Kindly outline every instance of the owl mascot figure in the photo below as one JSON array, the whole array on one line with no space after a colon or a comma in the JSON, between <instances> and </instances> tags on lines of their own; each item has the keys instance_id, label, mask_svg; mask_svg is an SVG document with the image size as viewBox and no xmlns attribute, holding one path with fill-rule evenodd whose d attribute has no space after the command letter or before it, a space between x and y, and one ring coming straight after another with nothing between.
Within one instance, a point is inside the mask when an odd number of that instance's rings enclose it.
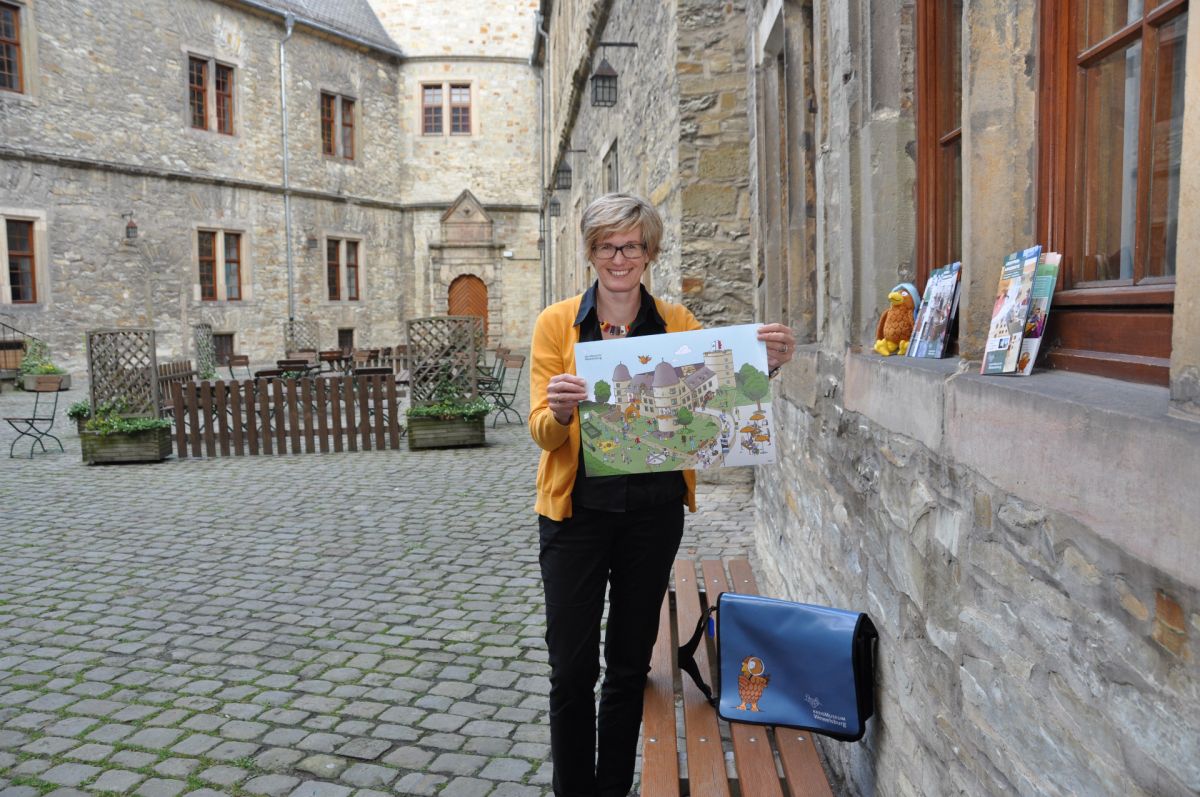
<instances>
[{"instance_id":1,"label":"owl mascot figure","mask_svg":"<svg viewBox=\"0 0 1200 797\"><path fill-rule=\"evenodd\" d=\"M758 703L769 681L769 676L764 674L765 666L760 658L753 656L748 656L743 660L738 680L738 692L742 702L736 710L747 710L748 705L750 711L759 712Z\"/></svg>"}]
</instances>

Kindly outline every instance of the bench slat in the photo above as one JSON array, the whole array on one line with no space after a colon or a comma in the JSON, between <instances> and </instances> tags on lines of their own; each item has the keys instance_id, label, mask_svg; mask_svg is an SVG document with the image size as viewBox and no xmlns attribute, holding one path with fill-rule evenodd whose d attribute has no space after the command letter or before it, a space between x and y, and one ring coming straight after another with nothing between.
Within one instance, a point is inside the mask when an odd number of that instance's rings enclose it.
<instances>
[{"instance_id":1,"label":"bench slat","mask_svg":"<svg viewBox=\"0 0 1200 797\"><path fill-rule=\"evenodd\" d=\"M742 797L784 797L777 772L774 755L770 743L770 736L766 727L730 721L730 730L741 793ZM705 560L701 562L709 604L715 601L721 592L728 591L723 562L719 560Z\"/></svg>"},{"instance_id":2,"label":"bench slat","mask_svg":"<svg viewBox=\"0 0 1200 797\"><path fill-rule=\"evenodd\" d=\"M690 678L683 677L684 714L689 792L692 797L729 797L730 793L716 713ZM690 638L700 617L701 612L694 561L686 560L675 560L675 574L678 636L682 641ZM698 666L712 683L712 674L706 644L700 644L695 657Z\"/></svg>"},{"instance_id":3,"label":"bench slat","mask_svg":"<svg viewBox=\"0 0 1200 797\"><path fill-rule=\"evenodd\" d=\"M672 648L674 643L671 631L670 594L664 594L660 615L660 625L651 660L651 667L644 695L643 722L643 761L641 781L643 794L658 797L680 797L679 769L674 698Z\"/></svg>"},{"instance_id":4,"label":"bench slat","mask_svg":"<svg viewBox=\"0 0 1200 797\"><path fill-rule=\"evenodd\" d=\"M791 797L832 797L832 793L810 733L793 729L775 727L775 737ZM729 562L729 569L732 591L748 594L758 594L757 584L748 560L736 559Z\"/></svg>"}]
</instances>

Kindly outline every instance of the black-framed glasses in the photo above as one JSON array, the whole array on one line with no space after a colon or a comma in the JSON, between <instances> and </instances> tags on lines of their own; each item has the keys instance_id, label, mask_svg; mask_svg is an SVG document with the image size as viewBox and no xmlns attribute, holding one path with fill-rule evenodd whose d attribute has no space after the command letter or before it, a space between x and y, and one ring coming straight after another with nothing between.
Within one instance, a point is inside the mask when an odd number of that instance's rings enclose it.
<instances>
[{"instance_id":1,"label":"black-framed glasses","mask_svg":"<svg viewBox=\"0 0 1200 797\"><path fill-rule=\"evenodd\" d=\"M607 243L601 244L594 246L592 250L594 255L599 259L604 260L610 260L614 258L618 251L628 260L634 260L642 258L646 253L647 249L645 244L637 242L630 242L618 247Z\"/></svg>"}]
</instances>

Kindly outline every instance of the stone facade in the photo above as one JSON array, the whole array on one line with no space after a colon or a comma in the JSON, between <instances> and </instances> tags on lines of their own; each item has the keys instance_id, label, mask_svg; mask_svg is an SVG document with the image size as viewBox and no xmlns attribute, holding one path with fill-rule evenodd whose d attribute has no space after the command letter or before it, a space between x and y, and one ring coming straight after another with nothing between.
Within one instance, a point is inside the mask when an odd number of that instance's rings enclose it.
<instances>
[{"instance_id":1,"label":"stone facade","mask_svg":"<svg viewBox=\"0 0 1200 797\"><path fill-rule=\"evenodd\" d=\"M0 320L49 342L54 358L73 369L84 368L83 331L102 326L147 325L157 328L161 356L191 356L191 324L209 322L217 333L234 334L234 348L260 362L283 356L283 327L292 311L297 321L316 327L321 348L338 345L338 329L352 329L358 346L389 346L403 341L405 318L445 314L443 277L430 255L439 240L436 220L465 189L473 192L497 221L494 258L487 263L498 291L490 342L525 347L540 298L537 201L536 74L528 62L534 11L508 1L479 0L473 14L454 13L454 19L503 19L489 37L470 37L445 22L451 13L439 4L422 4L421 28L387 23L415 19L401 2L374 2L376 34L363 39L361 29L299 18L285 47L293 274L289 293L280 89L280 43L286 36L283 14L237 2L155 0L134 4L20 0L26 91L0 93L0 216L36 220L38 232L38 302L0 305ZM188 56L233 66L234 133L192 129L188 113ZM241 235L242 299L201 301L196 233L201 229ZM471 85L472 132L470 136L421 136L419 84L434 79ZM323 91L355 101L354 159L322 155L319 94ZM331 239L359 243L361 299L330 301L326 278L326 246ZM124 214L133 214L139 237L126 241ZM435 48L425 30L445 31ZM364 0L354 9L371 17Z\"/></svg>"},{"instance_id":2,"label":"stone facade","mask_svg":"<svg viewBox=\"0 0 1200 797\"><path fill-rule=\"evenodd\" d=\"M550 295L555 300L584 290L593 278L579 248L579 218L588 201L614 188L647 197L665 218L662 251L646 279L654 293L685 303L702 321L709 324L747 322L753 314L753 282L748 260L749 181L744 167L750 142L745 113L744 4L686 0L677 4L635 2L631 0L575 0L554 4L546 26L549 33L546 49L547 115L547 188L552 189L554 170L565 161L573 171L572 189L554 192L562 207L562 217L550 220L551 240ZM606 58L618 73L618 98L616 107L592 107L590 78L601 58ZM634 43L637 47L602 47L601 42Z\"/></svg>"},{"instance_id":3,"label":"stone facade","mask_svg":"<svg viewBox=\"0 0 1200 797\"><path fill-rule=\"evenodd\" d=\"M1200 343L1175 336L1171 390L1059 371L1013 380L978 377L978 345L990 311L996 271L984 267L1035 236L1036 2L964 2L963 197L964 281L959 339L963 359L921 361L868 354L886 289L914 276L914 3L909 0L748 0L746 45L750 116L755 132L751 177L754 254L767 288L759 294L759 318L784 310L806 344L775 386L778 464L756 471L757 544L770 594L868 611L879 628L877 713L862 744L821 743L838 793L904 795L951 794L1184 795L1200 791L1200 731L1192 718L1200 708L1200 531L1195 474L1200 473L1200 426L1190 421ZM1191 115L1184 132L1183 184L1200 179L1195 120ZM1178 296L1194 298L1200 286L1196 257L1179 257ZM1185 230L1200 204L1181 200L1180 252L1196 249Z\"/></svg>"}]
</instances>

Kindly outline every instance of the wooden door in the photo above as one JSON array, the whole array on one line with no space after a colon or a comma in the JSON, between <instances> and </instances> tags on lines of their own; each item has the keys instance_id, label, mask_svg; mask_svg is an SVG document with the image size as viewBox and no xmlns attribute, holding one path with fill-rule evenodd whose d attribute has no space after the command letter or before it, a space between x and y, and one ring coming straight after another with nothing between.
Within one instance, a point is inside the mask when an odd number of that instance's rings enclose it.
<instances>
[{"instance_id":1,"label":"wooden door","mask_svg":"<svg viewBox=\"0 0 1200 797\"><path fill-rule=\"evenodd\" d=\"M455 279L449 287L448 306L448 315L455 316L474 316L482 318L485 338L487 334L488 320L488 299L486 286L481 279L472 275L465 275Z\"/></svg>"}]
</instances>

